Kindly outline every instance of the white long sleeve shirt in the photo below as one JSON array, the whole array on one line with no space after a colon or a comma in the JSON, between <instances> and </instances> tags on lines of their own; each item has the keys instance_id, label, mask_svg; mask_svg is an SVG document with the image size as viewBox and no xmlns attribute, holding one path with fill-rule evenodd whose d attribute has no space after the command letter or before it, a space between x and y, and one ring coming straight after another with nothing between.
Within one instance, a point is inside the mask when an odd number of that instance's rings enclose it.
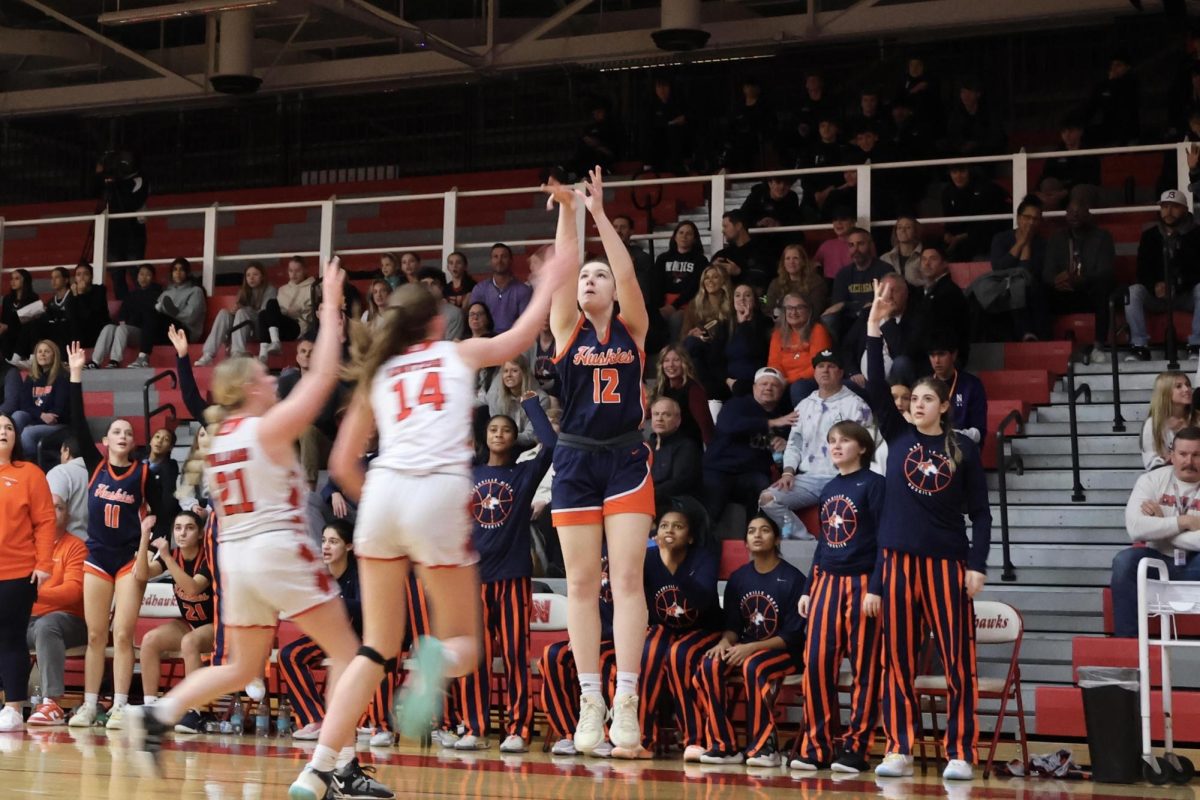
<instances>
[{"instance_id":1,"label":"white long sleeve shirt","mask_svg":"<svg viewBox=\"0 0 1200 800\"><path fill-rule=\"evenodd\" d=\"M797 473L831 477L837 473L829 454L827 439L829 430L835 423L845 420L858 422L868 428L872 427L872 414L867 402L843 385L838 392L827 398L821 398L819 392L815 391L796 405L798 420L790 432L783 458L783 467Z\"/></svg>"},{"instance_id":2,"label":"white long sleeve shirt","mask_svg":"<svg viewBox=\"0 0 1200 800\"><path fill-rule=\"evenodd\" d=\"M1176 549L1195 552L1200 550L1200 531L1181 531L1178 518L1181 514L1200 515L1200 482L1188 483L1176 478L1174 468L1169 467L1148 472L1138 478L1125 508L1125 525L1131 540L1144 543L1168 556L1173 556ZM1141 508L1147 500L1161 508L1162 516L1146 514Z\"/></svg>"}]
</instances>

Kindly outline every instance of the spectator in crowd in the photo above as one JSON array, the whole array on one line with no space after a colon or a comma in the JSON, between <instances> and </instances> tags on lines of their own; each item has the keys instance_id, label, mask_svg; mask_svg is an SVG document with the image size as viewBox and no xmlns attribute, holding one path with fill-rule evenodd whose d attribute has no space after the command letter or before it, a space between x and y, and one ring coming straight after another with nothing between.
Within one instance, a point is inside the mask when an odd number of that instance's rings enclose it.
<instances>
[{"instance_id":1,"label":"spectator in crowd","mask_svg":"<svg viewBox=\"0 0 1200 800\"><path fill-rule=\"evenodd\" d=\"M859 94L859 106L849 120L851 129L857 131L872 130L877 136L884 135L890 124L890 109L882 100L878 88L866 88Z\"/></svg>"},{"instance_id":2,"label":"spectator in crowd","mask_svg":"<svg viewBox=\"0 0 1200 800\"><path fill-rule=\"evenodd\" d=\"M66 505L66 520L64 524L68 532L86 542L88 517L87 498L87 486L90 478L85 462L81 455L80 444L74 437L69 435L63 441L60 447L59 462L47 472L47 479L53 494L63 500Z\"/></svg>"},{"instance_id":3,"label":"spectator in crowd","mask_svg":"<svg viewBox=\"0 0 1200 800\"><path fill-rule=\"evenodd\" d=\"M528 285L518 280L512 273L512 251L507 244L497 243L492 246L490 253L490 265L492 274L489 280L476 285L472 291L470 298L471 303L482 302L487 306L494 324L493 331L498 334L507 331L527 306L532 296L532 291Z\"/></svg>"},{"instance_id":4,"label":"spectator in crowd","mask_svg":"<svg viewBox=\"0 0 1200 800\"><path fill-rule=\"evenodd\" d=\"M315 421L299 438L297 448L300 462L310 489L315 491L319 470L324 469L337 428L337 416L345 398L346 386L342 385L335 390ZM310 368L314 343L306 338L297 345L294 369L287 370L278 378L277 391L280 400L286 399L291 392Z\"/></svg>"},{"instance_id":5,"label":"spectator in crowd","mask_svg":"<svg viewBox=\"0 0 1200 800\"><path fill-rule=\"evenodd\" d=\"M1127 53L1117 52L1110 61L1106 78L1093 91L1085 110L1085 115L1088 126L1088 139L1097 147L1123 146L1136 144L1141 134L1140 111L1140 90L1137 76L1133 74L1131 60Z\"/></svg>"},{"instance_id":6,"label":"spectator in crowd","mask_svg":"<svg viewBox=\"0 0 1200 800\"><path fill-rule=\"evenodd\" d=\"M664 303L659 315L668 320L672 339L678 339L683 319L679 312L687 306L698 291L700 275L709 263L704 253L698 229L693 222L685 220L678 223L669 242L667 251L656 258L655 269L661 277Z\"/></svg>"},{"instance_id":7,"label":"spectator in crowd","mask_svg":"<svg viewBox=\"0 0 1200 800\"><path fill-rule=\"evenodd\" d=\"M82 263L75 268L71 299L68 306L68 311L73 341L78 341L86 348L93 348L103 327L111 322L108 307L107 289L93 283L93 270L90 264Z\"/></svg>"},{"instance_id":8,"label":"spectator in crowd","mask_svg":"<svg viewBox=\"0 0 1200 800\"><path fill-rule=\"evenodd\" d=\"M359 320L370 329L377 330L383 326L384 318L383 313L387 306L390 295L393 290L385 279L376 279L371 284L367 296L366 307Z\"/></svg>"},{"instance_id":9,"label":"spectator in crowd","mask_svg":"<svg viewBox=\"0 0 1200 800\"><path fill-rule=\"evenodd\" d=\"M815 143L818 138L822 141L835 141L837 137L836 129L832 138L827 140L824 134L820 131L821 123L826 121L835 120L837 103L826 93L823 77L817 72L808 72L805 76L803 89L796 111L796 126L797 144L802 149Z\"/></svg>"},{"instance_id":10,"label":"spectator in crowd","mask_svg":"<svg viewBox=\"0 0 1200 800\"><path fill-rule=\"evenodd\" d=\"M127 151L109 151L103 155L96 167L96 172L103 209L109 214L121 214L139 212L145 209L150 191L148 182L141 174L133 155ZM107 219L107 261L112 262L137 262L145 259L146 241L146 221L140 217L121 217ZM109 267L113 285L115 299L122 300L129 291L127 276L128 266Z\"/></svg>"},{"instance_id":11,"label":"spectator in crowd","mask_svg":"<svg viewBox=\"0 0 1200 800\"><path fill-rule=\"evenodd\" d=\"M176 258L171 264L170 283L158 298L156 309L163 317L160 327L159 336L172 324L186 333L189 342L194 343L202 340L206 317L206 296L202 287L192 279L190 262L184 258ZM143 342L142 350L130 367L147 367L149 351L157 341Z\"/></svg>"},{"instance_id":12,"label":"spectator in crowd","mask_svg":"<svg viewBox=\"0 0 1200 800\"><path fill-rule=\"evenodd\" d=\"M790 431L783 457L781 478L764 491L759 499L760 508L780 527L785 539L800 538L802 532L813 538L817 531L809 531L794 512L817 503L826 484L838 471L830 457L827 439L830 428L839 421L851 420L869 427L873 416L865 400L843 385L844 371L838 358L832 350L822 350L814 355L811 361L817 388L794 407L797 421Z\"/></svg>"},{"instance_id":13,"label":"spectator in crowd","mask_svg":"<svg viewBox=\"0 0 1200 800\"><path fill-rule=\"evenodd\" d=\"M1193 407L1193 386L1185 373L1176 371L1168 371L1159 374L1156 378L1150 401L1149 411L1141 432L1140 445L1143 464L1146 470L1152 470L1170 463L1170 456L1176 432L1184 428L1200 425L1200 411Z\"/></svg>"},{"instance_id":14,"label":"spectator in crowd","mask_svg":"<svg viewBox=\"0 0 1200 800\"><path fill-rule=\"evenodd\" d=\"M52 492L52 501L55 512L55 538L50 575L37 589L37 600L34 604L27 631L26 644L29 650L35 652L38 670L37 682L42 691L42 700L27 720L29 726L56 726L66 724L65 712L59 703L65 695L64 675L67 650L84 646L88 640L83 605L83 569L88 551L83 541L68 530L69 520L68 502L62 497Z\"/></svg>"},{"instance_id":15,"label":"spectator in crowd","mask_svg":"<svg viewBox=\"0 0 1200 800\"><path fill-rule=\"evenodd\" d=\"M0 711L0 731L21 731L24 727L22 708L28 696L28 678L30 667L27 645L27 633L32 610L39 588L52 575L55 538L55 511L44 473L33 463L24 460L14 420L5 416L0 416L0 503L0 609L0 683L4 687L5 705Z\"/></svg>"},{"instance_id":16,"label":"spectator in crowd","mask_svg":"<svg viewBox=\"0 0 1200 800\"><path fill-rule=\"evenodd\" d=\"M26 369L35 343L41 339L53 340L62 350L70 340L73 333L72 316L69 309L73 304L73 279L71 271L63 267L55 267L50 274L51 293L44 300L45 312L42 316L22 326L20 340L10 360L11 363L19 363Z\"/></svg>"},{"instance_id":17,"label":"spectator in crowd","mask_svg":"<svg viewBox=\"0 0 1200 800\"><path fill-rule=\"evenodd\" d=\"M724 406L717 420L713 441L703 455L703 475L704 501L711 520L719 520L727 504L732 501L742 505L749 517L757 507L760 495L771 483L776 453L781 457L786 445L786 432L796 423L798 416L794 410L788 411L781 402L785 387L785 378L777 370L767 367L757 371L751 395L731 398Z\"/></svg>"},{"instance_id":18,"label":"spectator in crowd","mask_svg":"<svg viewBox=\"0 0 1200 800\"><path fill-rule=\"evenodd\" d=\"M11 416L17 410L21 395L22 379L21 370L8 361L4 361L0 351L0 414Z\"/></svg>"},{"instance_id":19,"label":"spectator in crowd","mask_svg":"<svg viewBox=\"0 0 1200 800\"><path fill-rule=\"evenodd\" d=\"M1168 112L1171 128L1168 132L1168 137L1175 138L1184 132L1188 130L1190 117L1200 109L1200 61L1193 61L1187 69L1186 79L1180 90L1175 97Z\"/></svg>"},{"instance_id":20,"label":"spectator in crowd","mask_svg":"<svg viewBox=\"0 0 1200 800\"><path fill-rule=\"evenodd\" d=\"M900 382L910 386L917 376L921 359L924 354L921 343L917 339L917 322L909 311L909 286L899 273L892 273L879 280L890 284L890 316L882 322L883 353L887 380L889 384ZM861 315L840 343L839 351L848 377L859 387L865 387L867 378L866 345L866 315Z\"/></svg>"},{"instance_id":21,"label":"spectator in crowd","mask_svg":"<svg viewBox=\"0 0 1200 800\"><path fill-rule=\"evenodd\" d=\"M462 310L447 301L445 297L447 282L443 271L435 267L422 267L416 274L417 280L424 285L438 298L439 312L444 321L443 339L447 341L460 341L466 337L466 324Z\"/></svg>"},{"instance_id":22,"label":"spectator in crowd","mask_svg":"<svg viewBox=\"0 0 1200 800\"><path fill-rule=\"evenodd\" d=\"M1160 196L1158 223L1142 232L1137 251L1137 281L1130 287L1125 312L1130 331L1131 353L1126 360L1150 361L1149 335L1146 323L1146 312L1159 313L1172 308L1191 311L1193 315L1192 332L1188 339L1188 354L1200 353L1200 304L1196 301L1200 293L1200 231L1189 211L1186 194L1177 190L1168 190Z\"/></svg>"},{"instance_id":23,"label":"spectator in crowd","mask_svg":"<svg viewBox=\"0 0 1200 800\"><path fill-rule=\"evenodd\" d=\"M614 228L624 244L631 258L646 309L649 325L644 349L648 356L658 352L670 339L669 330L666 321L659 312L665 303L665 295L664 282L661 271L657 270L654 257L631 239L637 225L630 215L620 214L611 218Z\"/></svg>"},{"instance_id":24,"label":"spectator in crowd","mask_svg":"<svg viewBox=\"0 0 1200 800\"><path fill-rule=\"evenodd\" d=\"M944 383L949 388L949 416L953 428L979 445L987 432L987 397L983 384L977 376L958 368L957 363L958 354L954 349L953 339L948 336L943 338L933 337L928 346L928 356L933 375Z\"/></svg>"},{"instance_id":25,"label":"spectator in crowd","mask_svg":"<svg viewBox=\"0 0 1200 800\"><path fill-rule=\"evenodd\" d=\"M275 287L268 283L263 265L252 261L245 269L242 284L236 297L233 310L221 309L215 318L200 359L195 362L197 367L210 364L215 358L221 344L227 343L230 357L249 357L248 343L250 336L257 328L258 317L270 300L277 300L278 295ZM384 285L389 285L381 280Z\"/></svg>"},{"instance_id":26,"label":"spectator in crowd","mask_svg":"<svg viewBox=\"0 0 1200 800\"><path fill-rule=\"evenodd\" d=\"M752 227L767 228L799 225L803 222L799 196L792 188L793 177L772 177L754 186L741 207L742 214ZM805 237L801 230L779 234L766 235L763 241L768 250L778 253L785 244L795 242L803 243Z\"/></svg>"},{"instance_id":27,"label":"spectator in crowd","mask_svg":"<svg viewBox=\"0 0 1200 800\"><path fill-rule=\"evenodd\" d=\"M947 118L947 136L939 150L951 157L958 156L972 157L1000 153L1007 140L999 121L990 105L985 99L981 84L977 78L970 75L961 81L957 99Z\"/></svg>"},{"instance_id":28,"label":"spectator in crowd","mask_svg":"<svg viewBox=\"0 0 1200 800\"><path fill-rule=\"evenodd\" d=\"M113 368L119 366L124 357L126 348L131 341L142 352L147 352L160 332L159 319L155 309L162 287L156 283L153 265L143 264L137 271L135 288L126 295L118 312L116 324L106 325L100 333L87 368L94 369L101 367Z\"/></svg>"},{"instance_id":29,"label":"spectator in crowd","mask_svg":"<svg viewBox=\"0 0 1200 800\"><path fill-rule=\"evenodd\" d=\"M841 138L840 124L831 108L819 113L819 121L816 125L817 134L814 140L801 151L796 162L797 168L816 168L837 167L849 163L849 153ZM803 176L801 180L805 195L804 202L811 210L824 211L829 197L834 190L843 183L843 171L839 169L831 172Z\"/></svg>"},{"instance_id":30,"label":"spectator in crowd","mask_svg":"<svg viewBox=\"0 0 1200 800\"><path fill-rule=\"evenodd\" d=\"M925 118L919 115L912 100L902 95L892 102L890 134L885 140L894 159L900 161L920 160L932 157L934 150L933 134ZM908 169L900 173L906 177L910 200L916 201L924 187L927 176L925 171L920 169Z\"/></svg>"},{"instance_id":31,"label":"spectator in crowd","mask_svg":"<svg viewBox=\"0 0 1200 800\"><path fill-rule=\"evenodd\" d=\"M675 92L670 79L663 74L655 77L649 108L647 127L650 133L650 144L646 169L679 174L686 173L692 159L692 132L686 108Z\"/></svg>"},{"instance_id":32,"label":"spectator in crowd","mask_svg":"<svg viewBox=\"0 0 1200 800\"><path fill-rule=\"evenodd\" d=\"M11 354L17 352L22 336L23 323L19 311L40 301L33 289L31 273L24 269L16 269L9 272L9 290L0 301L0 352Z\"/></svg>"},{"instance_id":33,"label":"spectator in crowd","mask_svg":"<svg viewBox=\"0 0 1200 800\"><path fill-rule=\"evenodd\" d=\"M276 300L267 300L258 318L259 360L266 364L269 354L282 352L281 341L297 341L315 325L313 295L314 279L308 275L305 261L299 256L293 256L287 263L288 282L278 289Z\"/></svg>"},{"instance_id":34,"label":"spectator in crowd","mask_svg":"<svg viewBox=\"0 0 1200 800\"><path fill-rule=\"evenodd\" d=\"M761 241L751 236L748 231L751 222L741 210L732 210L723 215L722 230L726 245L712 257L712 264L721 268L731 279L738 278L754 285L760 294L764 292L771 279L770 255L764 248Z\"/></svg>"},{"instance_id":35,"label":"spectator in crowd","mask_svg":"<svg viewBox=\"0 0 1200 800\"><path fill-rule=\"evenodd\" d=\"M774 316L778 311L779 303L786 294L796 292L810 299L815 317L819 317L828 305L828 287L824 278L815 264L811 261L802 245L796 244L785 245L780 257L776 276L771 282L768 288L764 305L768 314Z\"/></svg>"},{"instance_id":36,"label":"spectator in crowd","mask_svg":"<svg viewBox=\"0 0 1200 800\"><path fill-rule=\"evenodd\" d=\"M1077 156L1063 155L1043 160L1042 172L1037 184L1036 194L1041 200L1045 210L1057 210L1063 208L1069 197L1075 197L1082 191L1091 194L1098 190L1101 182L1100 160L1093 156ZM1063 123L1060 129L1061 146L1059 152L1069 153L1083 149L1084 123L1079 117L1069 116Z\"/></svg>"},{"instance_id":37,"label":"spectator in crowd","mask_svg":"<svg viewBox=\"0 0 1200 800\"><path fill-rule=\"evenodd\" d=\"M755 373L767 362L772 322L763 312L753 289L749 284L739 283L734 289L733 299L734 323L726 349L726 383L732 396L748 395L752 387Z\"/></svg>"},{"instance_id":38,"label":"spectator in crowd","mask_svg":"<svg viewBox=\"0 0 1200 800\"><path fill-rule=\"evenodd\" d=\"M807 298L797 293L788 293L781 301L781 313L770 339L767 364L790 385L813 377L812 357L816 354L832 347L831 337L825 326L818 321ZM794 406L802 398L798 396L790 399L790 405Z\"/></svg>"},{"instance_id":39,"label":"spectator in crowd","mask_svg":"<svg viewBox=\"0 0 1200 800\"><path fill-rule=\"evenodd\" d=\"M706 446L711 442L714 426L708 403L708 396L696 378L695 371L687 352L678 346L672 345L664 349L658 359L656 382L654 390L655 397L669 397L676 401L682 414L679 428L682 435Z\"/></svg>"},{"instance_id":40,"label":"spectator in crowd","mask_svg":"<svg viewBox=\"0 0 1200 800\"><path fill-rule=\"evenodd\" d=\"M832 221L833 238L827 239L821 243L813 257L813 262L826 279L832 280L845 267L853 263L851 248L848 241L850 234L856 227L856 215L850 206L842 206L834 210Z\"/></svg>"},{"instance_id":41,"label":"spectator in crowd","mask_svg":"<svg viewBox=\"0 0 1200 800\"><path fill-rule=\"evenodd\" d=\"M1019 280L1024 287L1023 298L1015 289L1010 292L1010 301L999 308L990 307L981 300L981 306L986 315L1002 317L1002 339L1029 340L1045 335L1042 284L1046 244L1045 240L1039 235L1043 213L1042 202L1036 195L1027 195L1017 207L1017 228L995 234L991 241L990 256L993 277L1002 277L1011 284ZM982 297L975 287L971 287L977 298Z\"/></svg>"},{"instance_id":42,"label":"spectator in crowd","mask_svg":"<svg viewBox=\"0 0 1200 800\"><path fill-rule=\"evenodd\" d=\"M924 279L920 270L922 247L920 240L921 228L919 221L914 217L902 214L897 220L893 228L891 239L893 248L880 257L881 261L890 266L910 284L915 287L920 288L924 286Z\"/></svg>"},{"instance_id":43,"label":"spectator in crowd","mask_svg":"<svg viewBox=\"0 0 1200 800\"><path fill-rule=\"evenodd\" d=\"M907 60L906 71L898 95L908 101L924 126L934 134L941 129L944 116L939 83L936 77L929 75L923 58L911 57Z\"/></svg>"},{"instance_id":44,"label":"spectator in crowd","mask_svg":"<svg viewBox=\"0 0 1200 800\"><path fill-rule=\"evenodd\" d=\"M417 275L421 267L420 258L417 253L409 252L405 252L400 255L400 272L404 283L415 283L417 280ZM317 286L319 290L319 282Z\"/></svg>"},{"instance_id":45,"label":"spectator in crowd","mask_svg":"<svg viewBox=\"0 0 1200 800\"><path fill-rule=\"evenodd\" d=\"M547 318L537 337L526 353L526 357L531 367L532 374L543 392L552 397L560 399L559 377L554 360L556 352L556 344Z\"/></svg>"},{"instance_id":46,"label":"spectator in crowd","mask_svg":"<svg viewBox=\"0 0 1200 800\"><path fill-rule=\"evenodd\" d=\"M1096 343L1091 354L1091 363L1104 363L1108 357L1103 347L1109 340L1109 300L1115 289L1115 247L1111 233L1096 225L1085 198L1071 199L1066 210L1066 228L1053 234L1046 244L1042 280L1047 289L1049 311L1053 314L1092 313L1095 318Z\"/></svg>"},{"instance_id":47,"label":"spectator in crowd","mask_svg":"<svg viewBox=\"0 0 1200 800\"><path fill-rule=\"evenodd\" d=\"M830 191L821 207L821 220L832 222L839 211L844 216L849 215L852 227L857 221L857 216L852 209L858 208L858 170L853 166L842 171L841 178Z\"/></svg>"},{"instance_id":48,"label":"spectator in crowd","mask_svg":"<svg viewBox=\"0 0 1200 800\"><path fill-rule=\"evenodd\" d=\"M729 277L724 270L715 264L706 268L701 275L699 291L685 310L682 324L683 346L695 366L697 377L710 399L722 399L726 393L724 378L726 371L725 347L733 324L732 289Z\"/></svg>"},{"instance_id":49,"label":"spectator in crowd","mask_svg":"<svg viewBox=\"0 0 1200 800\"><path fill-rule=\"evenodd\" d=\"M522 407L522 402L528 393L534 393L544 411L553 406L554 400L543 393L533 377L529 363L524 355L519 355L500 366L498 379L493 382L487 393L487 402L489 418L501 415L508 417L515 423L517 436L516 444L519 449L527 449L537 444L538 440L533 423Z\"/></svg>"},{"instance_id":50,"label":"spectator in crowd","mask_svg":"<svg viewBox=\"0 0 1200 800\"><path fill-rule=\"evenodd\" d=\"M741 84L741 97L732 110L727 121L727 140L724 152L720 160L723 168L732 172L745 172L763 169L771 159L776 129L776 116L770 105L762 95L762 85L756 77L746 77Z\"/></svg>"},{"instance_id":51,"label":"spectator in crowd","mask_svg":"<svg viewBox=\"0 0 1200 800\"><path fill-rule=\"evenodd\" d=\"M157 475L162 491L161 513L156 521L155 538L164 537L170 539L176 513L179 509L176 493L180 472L179 465L172 456L176 441L176 435L172 429L164 427L157 430L151 435L148 451L145 460L151 472Z\"/></svg>"},{"instance_id":52,"label":"spectator in crowd","mask_svg":"<svg viewBox=\"0 0 1200 800\"><path fill-rule=\"evenodd\" d=\"M57 345L47 340L43 340L35 346L33 361L29 373L23 383L18 408L14 413L12 419L20 436L22 450L30 460L36 463L40 444L43 439L64 428L68 417L68 377Z\"/></svg>"},{"instance_id":53,"label":"spectator in crowd","mask_svg":"<svg viewBox=\"0 0 1200 800\"><path fill-rule=\"evenodd\" d=\"M921 262L921 271L924 287L908 299L916 325L915 342L918 347L927 348L931 337L949 334L955 343L955 348L962 358L962 363L966 363L970 346L970 311L965 295L949 276L949 263L944 245L938 242L926 242L923 247Z\"/></svg>"},{"instance_id":54,"label":"spectator in crowd","mask_svg":"<svg viewBox=\"0 0 1200 800\"><path fill-rule=\"evenodd\" d=\"M1139 629L1137 578L1139 562L1150 557L1161 562L1170 581L1200 581L1200 457L1200 428L1188 426L1176 432L1170 456L1170 467L1147 472L1138 478L1125 508L1125 526L1131 541L1145 545L1122 550L1113 560L1111 586L1115 637L1137 638Z\"/></svg>"},{"instance_id":55,"label":"spectator in crowd","mask_svg":"<svg viewBox=\"0 0 1200 800\"><path fill-rule=\"evenodd\" d=\"M702 448L694 438L684 435L680 430L682 418L680 405L672 397L660 395L652 403L650 409L650 435L649 440L653 455L651 473L655 492L656 508L663 509L674 499L685 496L696 498L700 497L702 484Z\"/></svg>"},{"instance_id":56,"label":"spectator in crowd","mask_svg":"<svg viewBox=\"0 0 1200 800\"><path fill-rule=\"evenodd\" d=\"M589 170L599 166L605 174L610 173L621 152L624 135L622 129L611 117L611 109L608 102L598 97L592 99L588 107L589 119L584 128L577 143L575 156L573 160L575 174L586 175Z\"/></svg>"},{"instance_id":57,"label":"spectator in crowd","mask_svg":"<svg viewBox=\"0 0 1200 800\"><path fill-rule=\"evenodd\" d=\"M465 309L476 283L469 273L468 268L468 259L464 253L457 251L448 254L445 269L448 276L446 295L447 301L460 308Z\"/></svg>"},{"instance_id":58,"label":"spectator in crowd","mask_svg":"<svg viewBox=\"0 0 1200 800\"><path fill-rule=\"evenodd\" d=\"M873 282L893 272L891 267L874 257L873 243L869 232L861 228L854 228L846 239L851 251L852 263L841 269L835 277L833 284L832 303L825 311L821 318L835 338L842 336L855 322L864 309L869 308L874 296Z\"/></svg>"},{"instance_id":59,"label":"spectator in crowd","mask_svg":"<svg viewBox=\"0 0 1200 800\"><path fill-rule=\"evenodd\" d=\"M400 266L400 258L396 253L388 252L380 255L380 268L378 274L379 278L387 283L389 287L393 290L407 282Z\"/></svg>"},{"instance_id":60,"label":"spectator in crowd","mask_svg":"<svg viewBox=\"0 0 1200 800\"><path fill-rule=\"evenodd\" d=\"M956 164L949 168L950 183L942 192L942 216L951 217L1002 214L1008 211L1003 191L991 181L973 174L968 165ZM995 233L1005 226L1002 222L991 221L947 222L943 227L943 239L948 248L947 257L949 261L970 261L989 252L989 246Z\"/></svg>"},{"instance_id":61,"label":"spectator in crowd","mask_svg":"<svg viewBox=\"0 0 1200 800\"><path fill-rule=\"evenodd\" d=\"M468 338L487 338L494 335L494 327L490 313L486 305L482 303L472 303L467 310ZM486 392L489 387L497 371L496 367L487 367L476 372L476 392L478 402L485 403Z\"/></svg>"}]
</instances>

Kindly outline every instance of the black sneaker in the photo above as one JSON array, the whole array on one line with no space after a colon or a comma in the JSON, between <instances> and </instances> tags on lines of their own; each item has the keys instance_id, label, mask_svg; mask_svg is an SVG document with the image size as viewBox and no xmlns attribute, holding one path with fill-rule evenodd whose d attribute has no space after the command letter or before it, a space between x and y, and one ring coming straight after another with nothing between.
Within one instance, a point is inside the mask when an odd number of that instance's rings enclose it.
<instances>
[{"instance_id":1,"label":"black sneaker","mask_svg":"<svg viewBox=\"0 0 1200 800\"><path fill-rule=\"evenodd\" d=\"M1147 347L1138 347L1136 346L1131 348L1130 355L1126 357L1125 361L1151 361L1151 350Z\"/></svg>"},{"instance_id":2,"label":"black sneaker","mask_svg":"<svg viewBox=\"0 0 1200 800\"><path fill-rule=\"evenodd\" d=\"M743 764L745 759L743 753L739 751L728 752L718 748L712 748L704 753L700 758L701 763L722 765L733 764Z\"/></svg>"},{"instance_id":3,"label":"black sneaker","mask_svg":"<svg viewBox=\"0 0 1200 800\"><path fill-rule=\"evenodd\" d=\"M182 734L198 734L202 732L203 728L203 719L201 713L195 709L189 709L182 719L174 727L174 732Z\"/></svg>"},{"instance_id":4,"label":"black sneaker","mask_svg":"<svg viewBox=\"0 0 1200 800\"><path fill-rule=\"evenodd\" d=\"M85 370L95 370L99 369L99 365L94 361L88 361L85 365Z\"/></svg>"},{"instance_id":5,"label":"black sneaker","mask_svg":"<svg viewBox=\"0 0 1200 800\"><path fill-rule=\"evenodd\" d=\"M1193 358L1200 355L1200 344L1187 344L1187 352L1189 357Z\"/></svg>"},{"instance_id":6,"label":"black sneaker","mask_svg":"<svg viewBox=\"0 0 1200 800\"><path fill-rule=\"evenodd\" d=\"M870 769L870 765L867 759L856 753L848 751L844 751L831 765L831 769L836 772L852 774L856 774L868 771Z\"/></svg>"},{"instance_id":7,"label":"black sneaker","mask_svg":"<svg viewBox=\"0 0 1200 800\"><path fill-rule=\"evenodd\" d=\"M372 777L375 771L374 765L361 765L356 757L345 767L333 773L332 789L335 796L349 800L393 800L395 793Z\"/></svg>"},{"instance_id":8,"label":"black sneaker","mask_svg":"<svg viewBox=\"0 0 1200 800\"><path fill-rule=\"evenodd\" d=\"M162 773L160 758L163 736L169 731L169 726L160 720L151 706L128 706L125 711L126 736L131 750L141 755L142 770L150 776L161 777Z\"/></svg>"},{"instance_id":9,"label":"black sneaker","mask_svg":"<svg viewBox=\"0 0 1200 800\"><path fill-rule=\"evenodd\" d=\"M332 800L335 796L332 780L333 772L319 771L307 765L289 788L288 795L289 800Z\"/></svg>"}]
</instances>

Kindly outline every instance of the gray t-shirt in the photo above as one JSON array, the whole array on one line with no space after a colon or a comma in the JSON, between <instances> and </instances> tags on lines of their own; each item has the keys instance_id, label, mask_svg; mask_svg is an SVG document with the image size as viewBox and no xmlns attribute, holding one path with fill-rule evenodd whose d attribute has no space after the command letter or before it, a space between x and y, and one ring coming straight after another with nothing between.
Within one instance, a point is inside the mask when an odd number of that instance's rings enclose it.
<instances>
[{"instance_id":1,"label":"gray t-shirt","mask_svg":"<svg viewBox=\"0 0 1200 800\"><path fill-rule=\"evenodd\" d=\"M84 459L80 457L54 467L47 474L47 480L52 494L57 495L66 502L68 515L67 530L82 540L87 541L88 512L87 507L87 489L89 478Z\"/></svg>"}]
</instances>

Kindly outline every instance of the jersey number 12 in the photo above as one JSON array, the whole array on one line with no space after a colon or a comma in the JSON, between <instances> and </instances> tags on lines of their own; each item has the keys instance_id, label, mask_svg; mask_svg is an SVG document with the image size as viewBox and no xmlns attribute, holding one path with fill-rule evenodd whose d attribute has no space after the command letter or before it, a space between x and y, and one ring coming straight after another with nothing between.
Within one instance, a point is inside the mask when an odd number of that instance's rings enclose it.
<instances>
[{"instance_id":1,"label":"jersey number 12","mask_svg":"<svg viewBox=\"0 0 1200 800\"><path fill-rule=\"evenodd\" d=\"M415 381L411 379L400 378L393 384L399 408L396 419L397 422L402 422L410 415L416 406L431 404L436 412L441 410L445 400L440 383L440 374L436 372L429 372L425 374L414 404L409 406L407 386Z\"/></svg>"},{"instance_id":2,"label":"jersey number 12","mask_svg":"<svg viewBox=\"0 0 1200 800\"><path fill-rule=\"evenodd\" d=\"M618 390L619 384L619 374L617 369L609 367L610 368L594 368L593 373L593 401L595 405L608 404L621 404L621 396Z\"/></svg>"}]
</instances>

